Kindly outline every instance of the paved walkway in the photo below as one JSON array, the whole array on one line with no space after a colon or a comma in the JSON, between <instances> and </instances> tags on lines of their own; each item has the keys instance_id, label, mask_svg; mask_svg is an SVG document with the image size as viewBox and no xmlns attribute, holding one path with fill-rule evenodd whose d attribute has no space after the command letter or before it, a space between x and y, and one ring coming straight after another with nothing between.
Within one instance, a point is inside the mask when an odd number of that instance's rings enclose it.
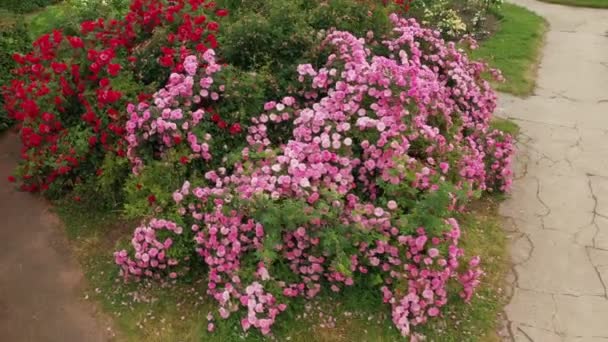
<instances>
[{"instance_id":1,"label":"paved walkway","mask_svg":"<svg viewBox=\"0 0 608 342\"><path fill-rule=\"evenodd\" d=\"M515 267L511 279L513 296L505 311L510 329L510 340L544 342L560 341L579 342L608 341L608 11L557 6L532 0L512 0L546 17L551 26L540 70L536 94L527 99L502 96L500 114L515 119L522 129L516 174L517 178L512 196L501 208L512 234L511 252Z\"/></svg>"},{"instance_id":2,"label":"paved walkway","mask_svg":"<svg viewBox=\"0 0 608 342\"><path fill-rule=\"evenodd\" d=\"M29 194L17 192L7 182L7 178L11 173L17 161L19 150L19 139L11 133L0 135L0 330L0 341L15 342L93 342L109 340L104 328L96 319L94 313L87 303L82 303L78 297L82 276L76 263L71 256L63 233L58 226L58 220L48 212L48 207L43 200Z\"/></svg>"}]
</instances>

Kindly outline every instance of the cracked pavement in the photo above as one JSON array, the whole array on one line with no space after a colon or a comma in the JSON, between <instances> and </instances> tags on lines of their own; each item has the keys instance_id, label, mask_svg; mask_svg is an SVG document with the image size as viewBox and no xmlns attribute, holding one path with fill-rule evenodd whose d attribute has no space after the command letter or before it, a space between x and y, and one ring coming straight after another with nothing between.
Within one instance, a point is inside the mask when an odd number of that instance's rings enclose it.
<instances>
[{"instance_id":1,"label":"cracked pavement","mask_svg":"<svg viewBox=\"0 0 608 342\"><path fill-rule=\"evenodd\" d=\"M534 96L524 99L501 94L498 115L514 120L521 126L515 169L516 179L511 197L500 207L510 240L510 249L513 266L512 273L508 276L510 300L504 311L505 321L501 334L506 341L563 342L608 341L608 39L608 10L577 8L549 4L531 0L513 0L513 2L533 10L547 19L550 24L538 77L538 85Z\"/></svg>"}]
</instances>

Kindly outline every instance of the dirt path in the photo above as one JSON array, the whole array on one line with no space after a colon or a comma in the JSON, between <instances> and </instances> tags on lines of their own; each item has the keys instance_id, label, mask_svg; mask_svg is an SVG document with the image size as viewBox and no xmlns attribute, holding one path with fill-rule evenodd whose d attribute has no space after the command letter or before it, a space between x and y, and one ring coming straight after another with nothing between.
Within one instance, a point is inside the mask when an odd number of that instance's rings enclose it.
<instances>
[{"instance_id":1,"label":"dirt path","mask_svg":"<svg viewBox=\"0 0 608 342\"><path fill-rule=\"evenodd\" d=\"M514 264L513 285L513 296L506 310L511 340L545 342L559 341L578 342L608 341L608 54L608 10L573 8L547 4L532 0L514 0L513 2L529 8L547 18L551 25L539 74L537 94L524 100L506 96L501 97L501 114L516 119L522 130L517 166L517 178L512 196L501 208L502 214L507 217L512 234L511 252Z\"/></svg>"},{"instance_id":2,"label":"dirt path","mask_svg":"<svg viewBox=\"0 0 608 342\"><path fill-rule=\"evenodd\" d=\"M17 192L7 179L16 163L19 151L18 137L11 133L0 135L0 341L20 342L24 341L39 342L92 342L109 340L105 327L96 320L93 310L78 298L82 275L75 261L71 258L67 243L55 217L49 213L48 207L40 198L24 193Z\"/></svg>"}]
</instances>

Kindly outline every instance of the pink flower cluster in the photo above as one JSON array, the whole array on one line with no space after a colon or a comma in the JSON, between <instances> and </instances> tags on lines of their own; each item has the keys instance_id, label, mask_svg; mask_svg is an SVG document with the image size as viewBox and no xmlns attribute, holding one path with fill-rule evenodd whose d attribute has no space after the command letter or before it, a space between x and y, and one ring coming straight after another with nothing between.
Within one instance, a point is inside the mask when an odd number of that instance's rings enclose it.
<instances>
[{"instance_id":1,"label":"pink flower cluster","mask_svg":"<svg viewBox=\"0 0 608 342\"><path fill-rule=\"evenodd\" d=\"M393 322L403 335L409 335L411 331L411 325L423 324L430 317L434 317L440 315L440 308L448 304L448 295L447 288L448 282L456 276L463 287L461 295L466 301L470 300L474 290L479 284L480 278L483 274L479 267L479 257L474 257L471 261L468 268L463 275L458 273L459 259L464 255L464 251L457 247L460 234L460 229L455 219L451 218L445 221L453 229L440 238L436 237L429 238L423 228L418 229L416 237L411 236L399 237L400 243L408 247L406 256L410 262L405 268L405 272L393 278L397 282L407 283L407 292L400 295L395 295L394 290L385 285L381 289L384 301L391 304ZM443 246L447 246L447 256L441 255L439 249Z\"/></svg>"},{"instance_id":2,"label":"pink flower cluster","mask_svg":"<svg viewBox=\"0 0 608 342\"><path fill-rule=\"evenodd\" d=\"M454 192L448 194L452 200L437 213L424 211L435 224L413 224L420 202L427 196L455 189L469 194L492 187L504 191L510 182L510 170L502 171L500 167L509 167L513 150L508 136L489 132L489 121L496 104L496 96L481 76L488 68L483 64L469 61L465 54L430 30L420 27L416 22L393 15L394 35L381 42L392 52L387 56L373 54L364 41L347 32L331 31L323 44L329 55L324 66L300 65L297 71L303 88L296 95L267 103L262 114L252 119L241 161L213 171L205 170L205 183L193 188L189 182L173 194L175 212L194 234L193 247L208 268L208 292L219 304L219 314L223 319L240 310L248 312L241 320L242 329L256 328L268 335L275 319L293 297L315 298L327 285L332 292L378 276L383 282L378 286L386 303L391 304L393 321L404 336L410 334L412 327L441 314L441 308L447 304L452 281L461 284L461 297L470 300L482 274L477 257L462 263L464 252L459 246L460 228L452 212L462 205ZM285 124L292 128L290 139L283 144L272 140L271 128ZM282 222L281 217L289 217L288 207L294 203L298 204L295 222ZM289 268L288 282L277 266L278 261ZM144 271L130 274L149 275Z\"/></svg>"},{"instance_id":3,"label":"pink flower cluster","mask_svg":"<svg viewBox=\"0 0 608 342\"><path fill-rule=\"evenodd\" d=\"M486 182L489 188L505 192L510 190L513 176L512 171L513 156L515 151L515 144L512 136L497 130L494 130L484 137L480 137L481 143L485 143L484 149L487 156L486 159L487 180Z\"/></svg>"},{"instance_id":4,"label":"pink flower cluster","mask_svg":"<svg viewBox=\"0 0 608 342\"><path fill-rule=\"evenodd\" d=\"M146 276L158 279L167 275L171 278L176 278L179 272L174 269L180 263L176 259L168 257L167 252L173 245L173 239L169 237L159 240L156 232L161 231L171 232L173 236L180 236L184 229L173 222L161 219L151 219L147 225L136 227L131 242L134 252L134 259L130 258L126 250L122 250L114 253L115 261L121 268L121 273L125 278Z\"/></svg>"},{"instance_id":5,"label":"pink flower cluster","mask_svg":"<svg viewBox=\"0 0 608 342\"><path fill-rule=\"evenodd\" d=\"M219 118L215 118L210 109L204 109L204 105L218 100L225 86L215 86L213 76L222 69L216 62L215 51L211 49L205 52L200 61L195 55L187 56L183 63L185 74L172 73L166 86L153 95L153 106L141 102L138 106L129 103L127 110L130 118L126 124L126 139L128 143L127 155L133 166L133 173L138 174L144 165L141 149L152 144L160 155L171 149L175 148L185 141L190 150L188 154L183 156L188 160L197 159L210 160L212 156L210 147L212 136L201 126L205 118L207 122L219 122Z\"/></svg>"}]
</instances>

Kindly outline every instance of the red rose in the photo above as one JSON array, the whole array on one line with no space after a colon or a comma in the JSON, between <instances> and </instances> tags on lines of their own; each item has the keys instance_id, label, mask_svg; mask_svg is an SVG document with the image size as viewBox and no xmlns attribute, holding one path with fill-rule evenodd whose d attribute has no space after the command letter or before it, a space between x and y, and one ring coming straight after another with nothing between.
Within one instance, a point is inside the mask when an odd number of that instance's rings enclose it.
<instances>
[{"instance_id":1,"label":"red rose","mask_svg":"<svg viewBox=\"0 0 608 342\"><path fill-rule=\"evenodd\" d=\"M212 49L216 49L218 47L218 43L215 35L211 34L209 34L206 39L206 42L210 42L209 43Z\"/></svg>"},{"instance_id":2,"label":"red rose","mask_svg":"<svg viewBox=\"0 0 608 342\"><path fill-rule=\"evenodd\" d=\"M194 21L195 25L200 25L204 23L205 23L206 19L207 18L203 15L196 17Z\"/></svg>"},{"instance_id":3,"label":"red rose","mask_svg":"<svg viewBox=\"0 0 608 342\"><path fill-rule=\"evenodd\" d=\"M97 54L99 53L93 49L89 49L87 52L87 59L91 61L91 62L95 62L97 58Z\"/></svg>"},{"instance_id":4,"label":"red rose","mask_svg":"<svg viewBox=\"0 0 608 342\"><path fill-rule=\"evenodd\" d=\"M190 159L186 156L182 156L180 159L180 163L184 165L188 164L189 160Z\"/></svg>"},{"instance_id":5,"label":"red rose","mask_svg":"<svg viewBox=\"0 0 608 342\"><path fill-rule=\"evenodd\" d=\"M203 44L201 43L196 45L196 51L199 51L197 52L203 53L207 51L209 49Z\"/></svg>"},{"instance_id":6,"label":"red rose","mask_svg":"<svg viewBox=\"0 0 608 342\"><path fill-rule=\"evenodd\" d=\"M70 170L71 169L67 166L62 166L58 169L58 173L61 175L67 174Z\"/></svg>"},{"instance_id":7,"label":"red rose","mask_svg":"<svg viewBox=\"0 0 608 342\"><path fill-rule=\"evenodd\" d=\"M159 64L164 67L169 67L173 66L174 62L173 57L171 56L166 55L159 58Z\"/></svg>"},{"instance_id":8,"label":"red rose","mask_svg":"<svg viewBox=\"0 0 608 342\"><path fill-rule=\"evenodd\" d=\"M107 78L104 78L100 79L99 83L100 87L104 88L110 85L110 80Z\"/></svg>"},{"instance_id":9,"label":"red rose","mask_svg":"<svg viewBox=\"0 0 608 342\"><path fill-rule=\"evenodd\" d=\"M42 138L40 135L33 133L28 137L28 145L32 147L36 147L40 145L42 142Z\"/></svg>"},{"instance_id":10,"label":"red rose","mask_svg":"<svg viewBox=\"0 0 608 342\"><path fill-rule=\"evenodd\" d=\"M229 132L234 135L237 134L241 133L242 130L240 124L238 123L234 123L230 128Z\"/></svg>"},{"instance_id":11,"label":"red rose","mask_svg":"<svg viewBox=\"0 0 608 342\"><path fill-rule=\"evenodd\" d=\"M52 68L55 73L58 74L62 73L67 70L67 65L63 63L52 62L51 65Z\"/></svg>"},{"instance_id":12,"label":"red rose","mask_svg":"<svg viewBox=\"0 0 608 342\"><path fill-rule=\"evenodd\" d=\"M215 31L219 29L219 24L216 22L210 22L209 24L208 22L207 28L208 30Z\"/></svg>"},{"instance_id":13,"label":"red rose","mask_svg":"<svg viewBox=\"0 0 608 342\"><path fill-rule=\"evenodd\" d=\"M81 23L81 30L83 34L86 34L94 30L96 26L96 23L93 21L85 21Z\"/></svg>"},{"instance_id":14,"label":"red rose","mask_svg":"<svg viewBox=\"0 0 608 342\"><path fill-rule=\"evenodd\" d=\"M91 136L89 139L89 144L90 146L94 146L97 142L97 137L95 136Z\"/></svg>"},{"instance_id":15,"label":"red rose","mask_svg":"<svg viewBox=\"0 0 608 342\"><path fill-rule=\"evenodd\" d=\"M38 129L41 134L46 134L50 132L51 131L51 127L43 123L39 125L39 129Z\"/></svg>"},{"instance_id":16,"label":"red rose","mask_svg":"<svg viewBox=\"0 0 608 342\"><path fill-rule=\"evenodd\" d=\"M151 95L143 93L142 93L137 96L139 102L144 102L152 97Z\"/></svg>"},{"instance_id":17,"label":"red rose","mask_svg":"<svg viewBox=\"0 0 608 342\"><path fill-rule=\"evenodd\" d=\"M94 113L90 111L82 115L81 117L84 121L89 123L95 121L96 117Z\"/></svg>"},{"instance_id":18,"label":"red rose","mask_svg":"<svg viewBox=\"0 0 608 342\"><path fill-rule=\"evenodd\" d=\"M111 108L106 112L108 112L108 116L113 120L118 120L119 118L119 112L115 109Z\"/></svg>"},{"instance_id":19,"label":"red rose","mask_svg":"<svg viewBox=\"0 0 608 342\"><path fill-rule=\"evenodd\" d=\"M31 69L33 73L37 74L43 71L44 67L40 64L35 64L31 66Z\"/></svg>"},{"instance_id":20,"label":"red rose","mask_svg":"<svg viewBox=\"0 0 608 342\"><path fill-rule=\"evenodd\" d=\"M89 67L90 71L96 74L100 71L101 67L100 65L96 63L92 63Z\"/></svg>"},{"instance_id":21,"label":"red rose","mask_svg":"<svg viewBox=\"0 0 608 342\"><path fill-rule=\"evenodd\" d=\"M10 175L9 177L8 175L8 181L12 183L16 182L16 178L14 176Z\"/></svg>"},{"instance_id":22,"label":"red rose","mask_svg":"<svg viewBox=\"0 0 608 342\"><path fill-rule=\"evenodd\" d=\"M224 17L228 15L229 13L230 12L226 9L219 9L216 11L216 15L220 17Z\"/></svg>"},{"instance_id":23,"label":"red rose","mask_svg":"<svg viewBox=\"0 0 608 342\"><path fill-rule=\"evenodd\" d=\"M176 145L180 144L182 140L182 139L179 135L175 135L174 137L173 135L173 143Z\"/></svg>"},{"instance_id":24,"label":"red rose","mask_svg":"<svg viewBox=\"0 0 608 342\"><path fill-rule=\"evenodd\" d=\"M81 38L72 36L67 38L72 48L80 48L84 47L84 44Z\"/></svg>"},{"instance_id":25,"label":"red rose","mask_svg":"<svg viewBox=\"0 0 608 342\"><path fill-rule=\"evenodd\" d=\"M72 65L71 66L71 72L73 76L75 79L79 79L80 77L80 66L78 64L74 64Z\"/></svg>"},{"instance_id":26,"label":"red rose","mask_svg":"<svg viewBox=\"0 0 608 342\"><path fill-rule=\"evenodd\" d=\"M15 53L12 56L14 61L19 64L23 64L25 63L25 59L21 54Z\"/></svg>"},{"instance_id":27,"label":"red rose","mask_svg":"<svg viewBox=\"0 0 608 342\"><path fill-rule=\"evenodd\" d=\"M63 35L61 31L57 30L53 30L53 42L54 40L55 44L59 44L63 38Z\"/></svg>"},{"instance_id":28,"label":"red rose","mask_svg":"<svg viewBox=\"0 0 608 342\"><path fill-rule=\"evenodd\" d=\"M156 197L153 195L149 195L147 199L150 205L151 205L156 202Z\"/></svg>"},{"instance_id":29,"label":"red rose","mask_svg":"<svg viewBox=\"0 0 608 342\"><path fill-rule=\"evenodd\" d=\"M119 72L121 69L121 65L119 64L109 64L108 67L108 73L113 76L117 76Z\"/></svg>"},{"instance_id":30,"label":"red rose","mask_svg":"<svg viewBox=\"0 0 608 342\"><path fill-rule=\"evenodd\" d=\"M54 115L50 113L46 112L42 114L42 118L45 122L49 122L53 120L54 119Z\"/></svg>"},{"instance_id":31,"label":"red rose","mask_svg":"<svg viewBox=\"0 0 608 342\"><path fill-rule=\"evenodd\" d=\"M218 125L221 129L225 129L227 127L227 123L224 121L220 121L218 124Z\"/></svg>"},{"instance_id":32,"label":"red rose","mask_svg":"<svg viewBox=\"0 0 608 342\"><path fill-rule=\"evenodd\" d=\"M220 116L216 113L212 115L211 120L216 123L218 123L220 120Z\"/></svg>"}]
</instances>

